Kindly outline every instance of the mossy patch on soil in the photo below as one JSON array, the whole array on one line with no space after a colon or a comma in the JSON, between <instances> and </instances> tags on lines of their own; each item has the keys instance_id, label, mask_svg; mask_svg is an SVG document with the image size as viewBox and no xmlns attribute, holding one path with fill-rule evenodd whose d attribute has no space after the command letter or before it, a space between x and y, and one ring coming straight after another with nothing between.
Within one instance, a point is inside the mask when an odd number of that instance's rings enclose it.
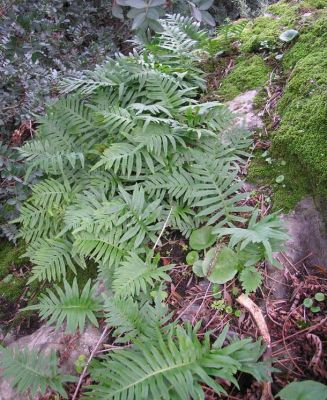
<instances>
[{"instance_id":1,"label":"mossy patch on soil","mask_svg":"<svg viewBox=\"0 0 327 400\"><path fill-rule=\"evenodd\" d=\"M257 151L251 162L248 170L247 181L260 186L266 186L273 191L272 205L274 211L281 210L286 213L293 209L298 202L308 193L308 187L310 183L305 175L299 175L296 160L287 159L287 161L280 159L272 159L271 164L266 161L266 157L262 157L263 153L262 151ZM275 180L283 175L284 179L280 184Z\"/></svg>"},{"instance_id":2,"label":"mossy patch on soil","mask_svg":"<svg viewBox=\"0 0 327 400\"><path fill-rule=\"evenodd\" d=\"M237 60L236 65L230 73L222 81L222 83L218 91L218 95L222 97L225 100L229 100L240 94L247 90L258 88L264 85L268 78L269 70L261 56L255 55L249 57L242 57Z\"/></svg>"}]
</instances>

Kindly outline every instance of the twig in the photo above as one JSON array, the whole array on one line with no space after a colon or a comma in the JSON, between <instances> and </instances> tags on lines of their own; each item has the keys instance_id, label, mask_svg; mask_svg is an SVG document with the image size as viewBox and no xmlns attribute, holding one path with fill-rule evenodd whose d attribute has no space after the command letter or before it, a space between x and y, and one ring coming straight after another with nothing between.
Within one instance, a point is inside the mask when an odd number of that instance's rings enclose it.
<instances>
[{"instance_id":1,"label":"twig","mask_svg":"<svg viewBox=\"0 0 327 400\"><path fill-rule=\"evenodd\" d=\"M200 312L201 308L202 308L209 291L211 287L211 282L210 282L206 290L205 296L202 301L196 313L192 319L192 324L194 324L195 320L196 322L196 319Z\"/></svg>"},{"instance_id":2,"label":"twig","mask_svg":"<svg viewBox=\"0 0 327 400\"><path fill-rule=\"evenodd\" d=\"M101 336L93 349L81 374L72 399L72 400L76 400L79 390L82 384L82 382L85 376L89 365L91 361L96 354L99 346L100 346L103 341L109 330L109 327L105 327Z\"/></svg>"},{"instance_id":3,"label":"twig","mask_svg":"<svg viewBox=\"0 0 327 400\"><path fill-rule=\"evenodd\" d=\"M268 359L271 358L271 340L268 328L265 320L260 309L247 295L241 294L237 299L236 298L237 302L248 310L254 319L263 338L267 346L267 349L264 356L264 359ZM271 389L271 382L269 381L267 382L263 382L262 393L261 400L273 400Z\"/></svg>"},{"instance_id":4,"label":"twig","mask_svg":"<svg viewBox=\"0 0 327 400\"><path fill-rule=\"evenodd\" d=\"M154 245L152 250L156 250L155 249L157 246L160 240L162 235L165 230L169 220L173 208L171 208L165 222L159 235Z\"/></svg>"}]
</instances>

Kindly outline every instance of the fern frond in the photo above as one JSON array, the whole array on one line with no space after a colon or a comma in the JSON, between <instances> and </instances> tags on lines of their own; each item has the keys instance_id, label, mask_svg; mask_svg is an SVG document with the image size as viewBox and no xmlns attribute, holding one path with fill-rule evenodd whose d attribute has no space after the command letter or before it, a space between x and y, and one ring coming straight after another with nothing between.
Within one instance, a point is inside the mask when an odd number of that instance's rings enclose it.
<instances>
[{"instance_id":1,"label":"fern frond","mask_svg":"<svg viewBox=\"0 0 327 400\"><path fill-rule=\"evenodd\" d=\"M72 257L72 243L66 239L60 238L52 239L38 239L31 243L27 249L27 252L23 255L29 258L34 265L32 269L32 275L28 282L32 282L35 280L41 281L46 280L50 282L53 281L60 281L67 276L67 267L75 274L77 274L75 265L77 264L84 268L86 268L82 260L78 260L77 257Z\"/></svg>"},{"instance_id":2,"label":"fern frond","mask_svg":"<svg viewBox=\"0 0 327 400\"><path fill-rule=\"evenodd\" d=\"M64 150L53 146L48 140L43 141L37 140L28 142L18 150L22 157L29 164L28 175L32 170L40 169L49 174L62 174L66 166L73 168L75 168L77 161L84 169L84 153L77 151Z\"/></svg>"},{"instance_id":3,"label":"fern frond","mask_svg":"<svg viewBox=\"0 0 327 400\"><path fill-rule=\"evenodd\" d=\"M66 399L68 398L63 386L64 382L71 382L75 380L74 377L61 374L57 366L58 362L54 351L47 355L39 350L30 350L16 347L10 348L4 348L0 346L0 365L2 369L2 375L6 378L11 379L13 387L20 393L30 393L34 399L39 391L44 396L48 387L54 390Z\"/></svg>"},{"instance_id":4,"label":"fern frond","mask_svg":"<svg viewBox=\"0 0 327 400\"><path fill-rule=\"evenodd\" d=\"M184 105L192 102L190 95L195 94L192 92L192 88L186 89L179 89L179 85L174 78L165 76L154 79L150 78L146 83L147 93L147 98L152 100L169 110L171 112L173 111L178 112L179 108Z\"/></svg>"},{"instance_id":5,"label":"fern frond","mask_svg":"<svg viewBox=\"0 0 327 400\"><path fill-rule=\"evenodd\" d=\"M32 204L25 202L25 204L21 207L20 212L20 216L15 220L11 222L16 223L21 223L22 225L19 235L21 237L27 242L31 242L43 237L51 237L57 234L60 228L61 220L60 209L53 210L49 210L44 208L37 207Z\"/></svg>"},{"instance_id":6,"label":"fern frond","mask_svg":"<svg viewBox=\"0 0 327 400\"><path fill-rule=\"evenodd\" d=\"M268 261L272 264L276 264L276 262L273 258L273 252L281 251L284 244L289 238L283 223L278 214L278 212L271 214L258 221L259 211L255 210L252 215L247 228L239 228L235 227L229 228L215 228L213 232L220 236L225 235L230 235L230 246L234 247L239 244L241 250L245 249L250 243L263 245L265 255Z\"/></svg>"},{"instance_id":7,"label":"fern frond","mask_svg":"<svg viewBox=\"0 0 327 400\"><path fill-rule=\"evenodd\" d=\"M58 180L52 179L46 179L37 184L33 186L32 190L32 194L31 201L35 206L45 208L51 209L55 207L59 207L62 202L68 203L72 198L73 194L71 186L69 182L64 175L62 183Z\"/></svg>"},{"instance_id":8,"label":"fern frond","mask_svg":"<svg viewBox=\"0 0 327 400\"><path fill-rule=\"evenodd\" d=\"M77 328L82 333L84 330L86 320L90 321L94 326L98 327L98 323L95 314L95 312L99 310L99 302L95 298L96 286L91 287L91 280L89 279L81 292L78 287L76 278L74 278L72 286L64 279L64 290L58 286L55 286L56 293L48 288L47 293L40 296L40 301L38 304L29 306L22 310L35 310L39 311L39 315L42 320L48 320L46 324L50 325L55 324L57 331L66 320L66 332L76 332Z\"/></svg>"},{"instance_id":9,"label":"fern frond","mask_svg":"<svg viewBox=\"0 0 327 400\"><path fill-rule=\"evenodd\" d=\"M209 218L207 224L216 224L218 227L227 224L231 225L234 222L244 222L244 218L240 217L240 213L251 211L251 207L238 204L246 199L247 193L241 192L242 183L236 180L237 171L230 171L230 164L218 159L218 160L211 157L205 158L201 155L191 167L190 171L197 182L194 187L195 191L195 199L191 205L199 209L197 216L201 217L205 216Z\"/></svg>"},{"instance_id":10,"label":"fern frond","mask_svg":"<svg viewBox=\"0 0 327 400\"><path fill-rule=\"evenodd\" d=\"M159 259L151 259L151 255L146 257L145 261L134 252L130 252L121 264L115 271L114 278L112 285L115 295L125 298L131 296L137 296L142 292L146 294L149 292L149 288L153 288L155 284L166 281L171 281L171 277L165 272L171 269L174 265L168 265L160 267L158 265Z\"/></svg>"},{"instance_id":11,"label":"fern frond","mask_svg":"<svg viewBox=\"0 0 327 400\"><path fill-rule=\"evenodd\" d=\"M110 232L94 234L94 233L81 232L77 235L73 245L72 254L79 257L84 258L94 259L96 262L106 264L110 267L117 265L132 247L130 242L125 243L120 240L124 234L124 232L122 228L118 228Z\"/></svg>"},{"instance_id":12,"label":"fern frond","mask_svg":"<svg viewBox=\"0 0 327 400\"><path fill-rule=\"evenodd\" d=\"M104 306L106 318L106 322L109 327L113 327L114 331L113 335L116 343L126 343L134 340L140 338L155 340L157 335L169 329L172 325L167 324L172 315L168 311L167 306L159 301L156 301L154 307L147 302L140 304L135 301L130 297L124 298L114 296L114 297L106 299Z\"/></svg>"},{"instance_id":13,"label":"fern frond","mask_svg":"<svg viewBox=\"0 0 327 400\"><path fill-rule=\"evenodd\" d=\"M250 341L238 341L222 349L211 347L208 334L201 343L194 330L189 327L187 331L179 326L164 337L156 337L156 342L147 341L146 343L140 340L130 349L115 351L104 357L102 362L94 365L91 371L92 378L100 384L91 387L87 397L93 399L111 399L120 400L125 399L136 400L150 398L161 400L179 399L186 400L192 398L201 399L205 398L201 383L211 387L218 394L226 394L225 390L214 378L221 378L237 384L234 375L248 363L250 372L255 374L259 371L261 377L267 378L267 370L264 365L260 365L257 361L262 352L262 345ZM241 352L246 348L248 358L246 362Z\"/></svg>"}]
</instances>

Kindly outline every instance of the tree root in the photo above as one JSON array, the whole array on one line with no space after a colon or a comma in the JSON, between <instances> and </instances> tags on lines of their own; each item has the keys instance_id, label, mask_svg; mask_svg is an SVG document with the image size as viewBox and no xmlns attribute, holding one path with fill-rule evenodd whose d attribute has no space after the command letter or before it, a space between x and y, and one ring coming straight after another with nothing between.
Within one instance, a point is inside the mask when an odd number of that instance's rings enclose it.
<instances>
[{"instance_id":1,"label":"tree root","mask_svg":"<svg viewBox=\"0 0 327 400\"><path fill-rule=\"evenodd\" d=\"M247 295L242 294L235 300L241 305L249 311L258 327L259 331L265 342L267 347L266 351L263 358L266 360L270 359L272 354L271 345L271 340L268 328L266 322L262 313L260 309ZM273 400L273 396L271 390L271 382L269 381L267 382L263 382L262 387L262 391L261 400Z\"/></svg>"}]
</instances>

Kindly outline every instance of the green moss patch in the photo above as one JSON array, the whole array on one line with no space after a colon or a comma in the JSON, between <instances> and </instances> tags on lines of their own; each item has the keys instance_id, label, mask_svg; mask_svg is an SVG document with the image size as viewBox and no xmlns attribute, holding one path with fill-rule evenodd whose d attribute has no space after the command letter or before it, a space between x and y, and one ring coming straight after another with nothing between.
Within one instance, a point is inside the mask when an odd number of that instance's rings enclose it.
<instances>
[{"instance_id":1,"label":"green moss patch","mask_svg":"<svg viewBox=\"0 0 327 400\"><path fill-rule=\"evenodd\" d=\"M317 18L312 18L314 19L310 21L309 25L303 28L297 41L291 49L285 53L283 60L283 66L285 70L292 68L296 65L296 63L307 57L309 55L313 53L318 52L322 53L327 51L327 11L323 11L318 14Z\"/></svg>"},{"instance_id":2,"label":"green moss patch","mask_svg":"<svg viewBox=\"0 0 327 400\"><path fill-rule=\"evenodd\" d=\"M298 161L300 173L307 173L312 182L314 190L322 190L326 187L327 181L327 75L327 51L320 51L318 52L309 54L298 63L292 72L290 80L285 89L284 95L281 100L278 107L279 112L282 118L280 127L274 136L273 141L273 152L284 157L295 157Z\"/></svg>"},{"instance_id":3,"label":"green moss patch","mask_svg":"<svg viewBox=\"0 0 327 400\"><path fill-rule=\"evenodd\" d=\"M220 87L218 93L224 100L229 100L241 93L247 90L258 88L265 84L268 78L269 68L265 64L264 60L258 54L250 57L243 57L238 59L236 65L232 71L224 78Z\"/></svg>"},{"instance_id":4,"label":"green moss patch","mask_svg":"<svg viewBox=\"0 0 327 400\"><path fill-rule=\"evenodd\" d=\"M281 159L272 159L271 164L268 163L262 155L263 155L262 151L257 151L249 167L247 179L250 183L254 183L260 186L266 186L268 188L273 190L273 210L283 210L285 213L293 209L296 204L307 194L309 182L307 177L304 175L298 174L298 169L296 165L296 160L290 160L286 161ZM284 179L278 183L278 177L283 177Z\"/></svg>"},{"instance_id":5,"label":"green moss patch","mask_svg":"<svg viewBox=\"0 0 327 400\"><path fill-rule=\"evenodd\" d=\"M295 27L298 14L299 5L292 5L286 2L281 2L273 5L268 8L268 12L273 14L276 16L262 16L255 19L248 24L241 35L241 50L244 52L256 52L264 50L273 51L280 45L279 36L284 30Z\"/></svg>"}]
</instances>

